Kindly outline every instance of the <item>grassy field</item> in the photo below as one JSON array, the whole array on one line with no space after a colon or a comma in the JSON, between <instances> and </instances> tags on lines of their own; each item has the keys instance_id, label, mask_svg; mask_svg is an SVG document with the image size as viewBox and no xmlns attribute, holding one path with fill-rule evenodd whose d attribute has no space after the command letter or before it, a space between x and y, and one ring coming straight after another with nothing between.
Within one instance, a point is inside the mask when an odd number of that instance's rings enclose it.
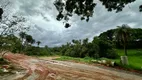
<instances>
[{"instance_id":1,"label":"grassy field","mask_svg":"<svg viewBox=\"0 0 142 80\"><path fill-rule=\"evenodd\" d=\"M135 69L140 70L142 70L142 49L131 49L129 50L128 51L128 57L129 65L127 66L123 66L123 67ZM116 50L119 55L122 56L124 55L124 51L119 49ZM116 61L119 65L120 63L120 59L114 59L114 61Z\"/></svg>"},{"instance_id":2,"label":"grassy field","mask_svg":"<svg viewBox=\"0 0 142 80\"><path fill-rule=\"evenodd\" d=\"M128 57L129 65L125 66L120 64L120 58L116 59L108 59L114 61L118 64L118 65L127 69L131 69L140 70L142 71L142 49L131 49L129 50L128 51ZM95 59L87 57L83 58L76 58L64 56L62 56L56 60L59 60L66 61L66 60L78 62L93 63L90 61ZM124 53L123 49L117 49L116 51L121 57L122 55L123 57ZM105 59L107 58L103 58L101 59Z\"/></svg>"}]
</instances>

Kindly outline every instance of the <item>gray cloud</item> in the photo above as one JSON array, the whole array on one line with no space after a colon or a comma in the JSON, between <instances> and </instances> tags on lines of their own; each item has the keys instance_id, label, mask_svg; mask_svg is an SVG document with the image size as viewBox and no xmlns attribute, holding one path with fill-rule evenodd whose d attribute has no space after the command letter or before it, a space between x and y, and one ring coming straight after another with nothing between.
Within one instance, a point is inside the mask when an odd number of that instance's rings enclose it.
<instances>
[{"instance_id":1,"label":"gray cloud","mask_svg":"<svg viewBox=\"0 0 142 80\"><path fill-rule=\"evenodd\" d=\"M40 40L42 42L41 46L47 45L52 47L53 46L57 46L67 43L65 42L69 42L73 39L80 39L89 38L90 42L92 40L94 36L99 35L100 33L109 29L116 28L116 26L119 26L123 24L127 24L131 27L136 28L142 28L142 22L141 24L142 18L142 13L139 12L139 6L142 2L142 0L137 0L137 1L126 6L122 12L117 13L113 12L115 11L109 12L102 6L100 2L99 1L95 9L94 15L90 20L89 22L81 21L80 22L80 18L78 16L74 16L70 21L70 22L72 25L72 27L65 29L62 22L57 21L56 18L57 12L53 4L54 0L17 0L19 4L16 4L18 8L17 7L18 11L21 15L28 16L31 22L32 23L36 25L36 28L35 26L31 28L31 31L29 32L36 40Z\"/></svg>"}]
</instances>

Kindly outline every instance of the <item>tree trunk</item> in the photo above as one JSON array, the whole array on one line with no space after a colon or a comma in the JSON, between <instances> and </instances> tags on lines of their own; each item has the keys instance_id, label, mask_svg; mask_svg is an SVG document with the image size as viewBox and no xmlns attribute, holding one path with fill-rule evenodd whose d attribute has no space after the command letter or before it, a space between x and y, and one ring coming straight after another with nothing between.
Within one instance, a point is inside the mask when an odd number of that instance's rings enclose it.
<instances>
[{"instance_id":1,"label":"tree trunk","mask_svg":"<svg viewBox=\"0 0 142 80\"><path fill-rule=\"evenodd\" d=\"M124 51L126 57L127 55L127 51L126 46L124 46Z\"/></svg>"},{"instance_id":2,"label":"tree trunk","mask_svg":"<svg viewBox=\"0 0 142 80\"><path fill-rule=\"evenodd\" d=\"M126 42L124 42L124 51L126 57L127 55L127 53Z\"/></svg>"},{"instance_id":3,"label":"tree trunk","mask_svg":"<svg viewBox=\"0 0 142 80\"><path fill-rule=\"evenodd\" d=\"M19 52L21 53L23 50L23 37L22 39L21 48Z\"/></svg>"}]
</instances>

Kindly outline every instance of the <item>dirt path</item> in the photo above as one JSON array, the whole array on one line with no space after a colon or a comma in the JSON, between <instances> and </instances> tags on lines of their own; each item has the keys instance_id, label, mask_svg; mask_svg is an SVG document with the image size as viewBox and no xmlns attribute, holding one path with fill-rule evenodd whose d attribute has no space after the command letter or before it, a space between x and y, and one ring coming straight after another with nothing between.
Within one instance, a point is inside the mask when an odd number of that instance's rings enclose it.
<instances>
[{"instance_id":1,"label":"dirt path","mask_svg":"<svg viewBox=\"0 0 142 80\"><path fill-rule=\"evenodd\" d=\"M13 63L18 65L22 67L27 70L26 74L21 77L19 77L15 80L142 80L142 76L134 75L135 74L126 73L122 71L117 71L108 69L100 68L95 66L91 66L83 64L68 62L63 61L59 61L47 59L48 60L39 59L18 54L12 54L8 53L10 54L5 55L5 58Z\"/></svg>"},{"instance_id":2,"label":"dirt path","mask_svg":"<svg viewBox=\"0 0 142 80\"><path fill-rule=\"evenodd\" d=\"M17 65L25 69L26 70L26 74L24 75L18 75L12 79L9 80L55 80L53 75L56 75L55 71L52 71L54 70L48 68L46 64L45 66L45 63L38 60L38 59L24 55L18 54L13 54L9 53L7 54L3 57L12 63Z\"/></svg>"}]
</instances>

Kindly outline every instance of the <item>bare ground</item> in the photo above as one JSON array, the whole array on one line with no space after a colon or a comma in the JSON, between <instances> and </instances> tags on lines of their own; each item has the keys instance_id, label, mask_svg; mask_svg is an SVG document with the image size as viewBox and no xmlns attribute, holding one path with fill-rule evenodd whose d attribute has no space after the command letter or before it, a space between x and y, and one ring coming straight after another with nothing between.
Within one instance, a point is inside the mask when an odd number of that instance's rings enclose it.
<instances>
[{"instance_id":1,"label":"bare ground","mask_svg":"<svg viewBox=\"0 0 142 80\"><path fill-rule=\"evenodd\" d=\"M60 61L52 60L51 61L52 57L49 58L39 59L27 56L18 54L12 54L10 53L4 56L6 60L8 60L14 64L15 64L25 69L26 70L25 74L18 75L10 79L6 79L9 80L142 80L142 75L137 75L130 73L122 71L112 70L114 69L101 68L97 66L91 66L89 65L76 63L70 62ZM56 58L55 56L54 58Z\"/></svg>"}]
</instances>

